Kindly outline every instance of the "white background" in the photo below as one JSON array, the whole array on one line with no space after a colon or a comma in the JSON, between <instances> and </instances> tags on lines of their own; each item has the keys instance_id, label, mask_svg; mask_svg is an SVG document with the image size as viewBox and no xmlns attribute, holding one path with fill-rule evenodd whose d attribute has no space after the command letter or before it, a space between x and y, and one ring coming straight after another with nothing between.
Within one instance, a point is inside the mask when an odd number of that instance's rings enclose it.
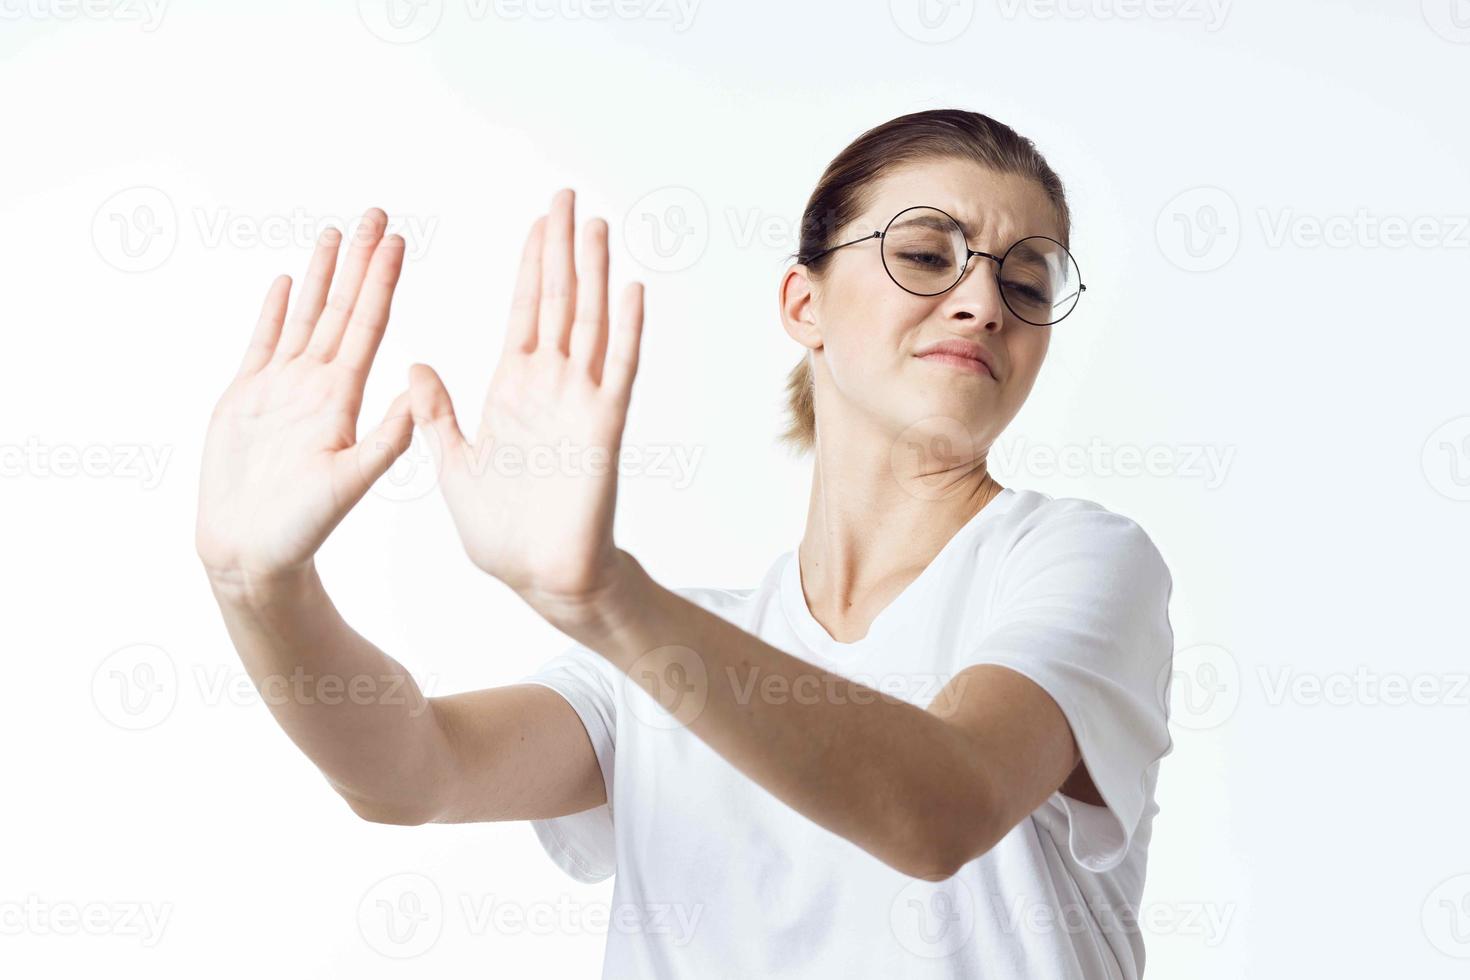
<instances>
[{"instance_id":1,"label":"white background","mask_svg":"<svg viewBox=\"0 0 1470 980\"><path fill-rule=\"evenodd\" d=\"M0 0L0 463L0 593L6 625L0 711L5 763L0 815L0 972L8 976L597 976L611 882L584 888L556 871L524 824L392 828L359 821L280 731L246 682L192 551L197 459L210 409L233 372L271 276L303 272L315 231L382 205L409 240L409 258L363 413L374 424L415 359L437 366L464 412L489 380L523 230L563 184L614 227L613 279L648 284L644 354L626 444L681 452L692 473L652 465L621 485L618 539L668 585L748 586L801 536L810 465L777 446L783 378L799 352L778 326L775 289L806 197L825 163L864 128L921 107L975 108L1031 136L1068 185L1086 300L1061 326L1032 398L991 457L1002 483L1095 500L1142 523L1175 574L1175 750L1163 765L1145 908L1152 978L1464 976L1470 965L1470 868L1464 752L1470 725L1464 609L1470 536L1470 402L1467 327L1470 3L1112 0L872 0L822 7L764 0L624 0L631 17L579 0L496 6L470 0L403 4L396 29L380 3ZM401 465L342 523L318 559L330 593L354 627L409 666L430 694L508 683L567 642L465 561L440 500ZM373 924L406 891L443 902L406 946ZM1119 471L1148 450L1151 468Z\"/></svg>"}]
</instances>

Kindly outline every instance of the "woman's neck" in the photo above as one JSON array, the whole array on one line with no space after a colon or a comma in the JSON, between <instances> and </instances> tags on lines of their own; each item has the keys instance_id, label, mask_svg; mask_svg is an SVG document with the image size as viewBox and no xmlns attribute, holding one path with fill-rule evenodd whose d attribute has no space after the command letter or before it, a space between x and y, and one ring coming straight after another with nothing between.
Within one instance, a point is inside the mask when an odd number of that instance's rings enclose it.
<instances>
[{"instance_id":1,"label":"woman's neck","mask_svg":"<svg viewBox=\"0 0 1470 980\"><path fill-rule=\"evenodd\" d=\"M891 441L880 437L855 438L819 428L806 527L798 553L804 590L811 613L835 640L852 642L865 636L874 618L929 564L951 537L1005 489L989 475L984 455L971 459L943 459L903 450L890 452Z\"/></svg>"}]
</instances>

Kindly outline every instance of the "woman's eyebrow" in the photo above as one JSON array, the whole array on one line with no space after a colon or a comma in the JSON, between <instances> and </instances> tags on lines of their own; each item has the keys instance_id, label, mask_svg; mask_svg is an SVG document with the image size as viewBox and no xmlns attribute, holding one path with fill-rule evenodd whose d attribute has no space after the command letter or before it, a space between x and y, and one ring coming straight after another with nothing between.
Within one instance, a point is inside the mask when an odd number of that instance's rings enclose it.
<instances>
[{"instance_id":1,"label":"woman's eyebrow","mask_svg":"<svg viewBox=\"0 0 1470 980\"><path fill-rule=\"evenodd\" d=\"M976 227L974 223L951 215L968 240L976 237ZM928 224L943 225L943 219L936 218L931 222L926 214L923 218L915 217L904 223Z\"/></svg>"},{"instance_id":2,"label":"woman's eyebrow","mask_svg":"<svg viewBox=\"0 0 1470 980\"><path fill-rule=\"evenodd\" d=\"M979 237L980 226L978 222L973 221L962 218L950 212L944 212L951 216L961 229L967 241L973 241ZM1021 234L1019 237L1027 237Z\"/></svg>"}]
</instances>

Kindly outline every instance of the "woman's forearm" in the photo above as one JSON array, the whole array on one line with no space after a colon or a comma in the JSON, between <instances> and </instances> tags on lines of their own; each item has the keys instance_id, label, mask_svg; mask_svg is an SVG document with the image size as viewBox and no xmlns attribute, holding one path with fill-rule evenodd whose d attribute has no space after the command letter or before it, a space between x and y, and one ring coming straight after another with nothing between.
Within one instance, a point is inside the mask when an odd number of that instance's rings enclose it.
<instances>
[{"instance_id":1,"label":"woman's forearm","mask_svg":"<svg viewBox=\"0 0 1470 980\"><path fill-rule=\"evenodd\" d=\"M279 724L361 816L383 823L418 823L431 818L450 778L444 770L449 754L428 701L409 672L347 625L329 598L311 562L290 573L265 581L210 574L211 586L243 665Z\"/></svg>"},{"instance_id":2,"label":"woman's forearm","mask_svg":"<svg viewBox=\"0 0 1470 980\"><path fill-rule=\"evenodd\" d=\"M966 847L986 820L988 794L974 743L963 731L925 709L841 677L785 653L653 581L630 556L628 571L592 616L575 617L560 626L615 665L670 710L672 716L748 776L809 819L846 838L897 869L917 877L946 877L972 856Z\"/></svg>"}]
</instances>

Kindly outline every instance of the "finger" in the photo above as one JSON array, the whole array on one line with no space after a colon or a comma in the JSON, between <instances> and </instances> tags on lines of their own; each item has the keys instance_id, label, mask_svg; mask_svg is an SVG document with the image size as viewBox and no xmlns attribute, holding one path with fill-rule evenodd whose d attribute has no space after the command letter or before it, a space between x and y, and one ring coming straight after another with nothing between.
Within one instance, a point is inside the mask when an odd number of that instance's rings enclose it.
<instances>
[{"instance_id":1,"label":"finger","mask_svg":"<svg viewBox=\"0 0 1470 980\"><path fill-rule=\"evenodd\" d=\"M595 381L600 381L607 344L608 322L607 299L608 260L607 223L600 218L588 222L583 231L581 269L578 285L576 314L571 332L569 351L572 360L586 370Z\"/></svg>"},{"instance_id":2,"label":"finger","mask_svg":"<svg viewBox=\"0 0 1470 980\"><path fill-rule=\"evenodd\" d=\"M436 472L442 476L448 466L453 470L464 458L466 442L459 426L450 396L437 373L428 365L417 363L410 366L411 407L414 424L425 433L433 455Z\"/></svg>"},{"instance_id":3,"label":"finger","mask_svg":"<svg viewBox=\"0 0 1470 980\"><path fill-rule=\"evenodd\" d=\"M541 255L547 216L541 215L533 222L525 240L517 280L515 285L503 353L530 353L535 349L541 272Z\"/></svg>"},{"instance_id":4,"label":"finger","mask_svg":"<svg viewBox=\"0 0 1470 980\"><path fill-rule=\"evenodd\" d=\"M613 394L625 411L631 395L632 383L638 367L643 321L643 285L634 281L623 290L617 327L611 339L602 380L602 388Z\"/></svg>"},{"instance_id":5,"label":"finger","mask_svg":"<svg viewBox=\"0 0 1470 980\"><path fill-rule=\"evenodd\" d=\"M547 352L558 351L568 353L568 339L576 294L576 282L572 250L574 206L574 192L567 188L557 192L553 199L543 240L540 303L537 347Z\"/></svg>"},{"instance_id":6,"label":"finger","mask_svg":"<svg viewBox=\"0 0 1470 980\"><path fill-rule=\"evenodd\" d=\"M237 373L237 377L244 377L257 371L269 361L278 343L286 313L292 280L288 275L280 275L274 280L269 288L250 341Z\"/></svg>"},{"instance_id":7,"label":"finger","mask_svg":"<svg viewBox=\"0 0 1470 980\"><path fill-rule=\"evenodd\" d=\"M369 434L352 447L342 451L337 457L336 464L339 468L339 486L343 487L343 496L351 504L355 504L410 446L413 432L413 420L410 408L410 390L405 390L396 397L387 410L381 423Z\"/></svg>"},{"instance_id":8,"label":"finger","mask_svg":"<svg viewBox=\"0 0 1470 980\"><path fill-rule=\"evenodd\" d=\"M384 238L374 253L364 282L336 357L337 362L364 382L388 323L392 299L400 276L405 252L405 240L394 233Z\"/></svg>"},{"instance_id":9,"label":"finger","mask_svg":"<svg viewBox=\"0 0 1470 980\"><path fill-rule=\"evenodd\" d=\"M362 217L353 236L353 241L338 278L305 348L307 353L320 360L328 360L334 355L354 308L370 262L386 227L387 216L380 208L370 208Z\"/></svg>"},{"instance_id":10,"label":"finger","mask_svg":"<svg viewBox=\"0 0 1470 980\"><path fill-rule=\"evenodd\" d=\"M341 233L338 229L328 227L319 237L294 308L277 349L278 355L284 358L294 356L306 346L324 307L338 257Z\"/></svg>"}]
</instances>

